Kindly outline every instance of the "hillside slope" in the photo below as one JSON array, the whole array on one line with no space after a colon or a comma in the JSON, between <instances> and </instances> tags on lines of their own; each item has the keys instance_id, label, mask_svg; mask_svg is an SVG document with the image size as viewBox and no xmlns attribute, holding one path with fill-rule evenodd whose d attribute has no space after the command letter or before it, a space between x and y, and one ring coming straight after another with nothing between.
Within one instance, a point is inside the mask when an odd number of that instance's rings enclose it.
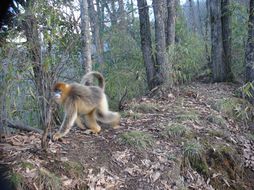
<instances>
[{"instance_id":1,"label":"hillside slope","mask_svg":"<svg viewBox=\"0 0 254 190\"><path fill-rule=\"evenodd\" d=\"M145 189L237 189L254 189L254 133L248 130L247 124L251 123L253 108L244 100L234 97L236 87L231 84L208 84L194 83L187 86L183 86L172 91L161 88L156 89L145 97L126 103L125 109L122 113L121 129L115 130L105 126L99 135L86 134L75 127L61 142L50 143L48 153L40 151L40 135L32 133L21 133L6 137L5 142L0 144L2 167L8 167L10 181L19 189L126 189L130 190Z\"/></svg>"}]
</instances>

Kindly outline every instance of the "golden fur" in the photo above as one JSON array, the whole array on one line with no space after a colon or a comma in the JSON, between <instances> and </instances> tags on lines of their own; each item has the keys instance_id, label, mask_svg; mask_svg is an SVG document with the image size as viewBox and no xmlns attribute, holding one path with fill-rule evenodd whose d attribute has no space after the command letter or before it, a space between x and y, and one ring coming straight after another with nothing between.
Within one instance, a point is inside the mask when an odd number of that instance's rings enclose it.
<instances>
[{"instance_id":1,"label":"golden fur","mask_svg":"<svg viewBox=\"0 0 254 190\"><path fill-rule=\"evenodd\" d=\"M120 117L119 112L113 112L109 111L107 98L104 92L104 88L105 84L104 79L99 72L100 76L96 73L97 77L102 77L103 80L99 81L99 87L95 86L86 86L81 84L75 83L70 84L59 82L54 85L53 89L55 100L58 104L63 105L65 113L65 116L61 126L58 132L53 135L53 140L56 140L66 135L74 124L74 121L80 128L84 129L85 128L79 118L79 115L84 115L86 120L87 125L93 133L98 133L101 131L101 127L98 125L97 120L102 121L100 122L111 124L113 128L119 127ZM88 77L85 75L83 78L83 83L84 82L95 74L87 73Z\"/></svg>"}]
</instances>

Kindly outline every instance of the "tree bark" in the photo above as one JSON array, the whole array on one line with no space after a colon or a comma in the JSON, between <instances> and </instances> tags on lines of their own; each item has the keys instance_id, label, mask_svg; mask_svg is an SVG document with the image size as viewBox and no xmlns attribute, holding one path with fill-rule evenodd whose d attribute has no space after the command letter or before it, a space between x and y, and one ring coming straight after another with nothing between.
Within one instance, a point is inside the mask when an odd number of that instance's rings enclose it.
<instances>
[{"instance_id":1,"label":"tree bark","mask_svg":"<svg viewBox=\"0 0 254 190\"><path fill-rule=\"evenodd\" d=\"M192 22L191 23L193 28L193 32L196 33L197 33L197 27L196 16L193 4L193 0L189 0L190 11L191 17Z\"/></svg>"},{"instance_id":2,"label":"tree bark","mask_svg":"<svg viewBox=\"0 0 254 190\"><path fill-rule=\"evenodd\" d=\"M203 28L202 25L203 27L202 23L201 12L200 8L200 4L199 0L197 0L197 10L198 14L197 12L198 16L198 20L199 24L198 23L199 29L199 31L203 38L204 36Z\"/></svg>"},{"instance_id":3,"label":"tree bark","mask_svg":"<svg viewBox=\"0 0 254 190\"><path fill-rule=\"evenodd\" d=\"M134 9L134 5L133 0L131 0L131 24L133 25L135 21L135 15L134 12L135 14Z\"/></svg>"},{"instance_id":4,"label":"tree bark","mask_svg":"<svg viewBox=\"0 0 254 190\"><path fill-rule=\"evenodd\" d=\"M254 0L250 0L249 8L249 12L248 29L248 36L246 49L245 56L246 77L246 82L252 82L253 84L254 78ZM254 96L253 92L252 93Z\"/></svg>"},{"instance_id":5,"label":"tree bark","mask_svg":"<svg viewBox=\"0 0 254 190\"><path fill-rule=\"evenodd\" d=\"M119 26L121 30L126 31L127 29L126 14L124 7L124 1L122 0L118 0L119 10L118 8L119 16Z\"/></svg>"},{"instance_id":6,"label":"tree bark","mask_svg":"<svg viewBox=\"0 0 254 190\"><path fill-rule=\"evenodd\" d=\"M139 0L137 2L138 4L138 8L140 24L140 31L141 43L141 47L143 55L144 62L146 70L146 72L148 87L150 90L154 88L156 86L155 83L154 78L155 80L155 67L154 69L155 63L152 51L151 32L150 28L149 13L149 9L146 0Z\"/></svg>"},{"instance_id":7,"label":"tree bark","mask_svg":"<svg viewBox=\"0 0 254 190\"><path fill-rule=\"evenodd\" d=\"M89 25L88 5L88 1L86 0L80 0L81 24L81 32L82 52L82 65L86 73L90 72L92 69L91 49L91 43Z\"/></svg>"},{"instance_id":8,"label":"tree bark","mask_svg":"<svg viewBox=\"0 0 254 190\"><path fill-rule=\"evenodd\" d=\"M165 29L163 15L165 15L164 12L164 6L163 1L161 1L153 0L153 6L155 21L155 33L156 53L156 79L158 83L158 84L167 83L171 84L169 83L173 82L171 80L170 73L172 69L172 65L168 63L168 58L166 50L166 44Z\"/></svg>"},{"instance_id":9,"label":"tree bark","mask_svg":"<svg viewBox=\"0 0 254 190\"><path fill-rule=\"evenodd\" d=\"M104 3L106 9L107 9L110 19L111 25L114 26L117 24L117 15L116 11L115 0L111 0L110 3L110 7L108 2L109 1L105 0ZM110 8L111 6L111 10Z\"/></svg>"},{"instance_id":10,"label":"tree bark","mask_svg":"<svg viewBox=\"0 0 254 190\"><path fill-rule=\"evenodd\" d=\"M211 0L210 3L210 8L211 30L211 41L212 45L211 52L212 70L213 76L213 81L215 82L232 81L231 62L231 36L230 19L229 8L228 10L229 1L225 0Z\"/></svg>"},{"instance_id":11,"label":"tree bark","mask_svg":"<svg viewBox=\"0 0 254 190\"><path fill-rule=\"evenodd\" d=\"M167 10L166 27L166 47L167 47L175 43L175 29L176 13L176 5L175 7L176 0L167 0Z\"/></svg>"},{"instance_id":12,"label":"tree bark","mask_svg":"<svg viewBox=\"0 0 254 190\"><path fill-rule=\"evenodd\" d=\"M4 134L8 131L6 131L6 123L5 119L7 118L6 99L7 95L7 85L8 87L7 83L8 83L7 79L8 75L7 76L8 70L8 64L6 59L4 59L0 61L2 62L2 63L0 75L0 89L1 87L0 96L0 143L2 140L2 135L6 135ZM9 53L8 57L12 56L12 52L11 54Z\"/></svg>"},{"instance_id":13,"label":"tree bark","mask_svg":"<svg viewBox=\"0 0 254 190\"><path fill-rule=\"evenodd\" d=\"M233 79L233 74L231 70L231 62L232 58L231 43L232 34L231 29L231 24L230 7L229 9L230 4L230 0L222 0L221 3L221 13L222 17L221 18L222 26L222 30L223 48L223 61L225 65L226 80L228 81L232 81Z\"/></svg>"},{"instance_id":14,"label":"tree bark","mask_svg":"<svg viewBox=\"0 0 254 190\"><path fill-rule=\"evenodd\" d=\"M95 45L96 49L97 60L100 65L102 65L104 62L103 51L101 42L100 29L101 24L100 26L98 15L98 11L96 11L93 2L95 1L91 0L88 0L88 6L90 18L90 22L92 30L93 41ZM99 9L99 6L97 6L97 10Z\"/></svg>"},{"instance_id":15,"label":"tree bark","mask_svg":"<svg viewBox=\"0 0 254 190\"><path fill-rule=\"evenodd\" d=\"M28 49L30 52L34 77L35 85L37 92L38 101L40 106L41 114L41 123L43 126L46 118L48 104L47 103L47 99L49 98L50 94L50 84L48 84L48 76L46 72L43 68L41 58L41 51L39 35L39 31L37 21L35 16L27 10L26 11L27 13L25 18L23 22L23 25L27 42Z\"/></svg>"},{"instance_id":16,"label":"tree bark","mask_svg":"<svg viewBox=\"0 0 254 190\"><path fill-rule=\"evenodd\" d=\"M103 2L106 0L96 0L96 5L98 17L98 21L100 26L99 28L100 30L100 34L101 36L104 30L104 25L105 9L105 4L107 3ZM103 50L103 42L101 38L101 42L102 48Z\"/></svg>"},{"instance_id":17,"label":"tree bark","mask_svg":"<svg viewBox=\"0 0 254 190\"><path fill-rule=\"evenodd\" d=\"M220 82L225 80L225 66L223 63L222 55L223 53L222 36L221 15L221 11L220 13L221 7L220 0L211 0L210 3L210 9L211 29L211 57L212 65L213 81L216 82Z\"/></svg>"},{"instance_id":18,"label":"tree bark","mask_svg":"<svg viewBox=\"0 0 254 190\"><path fill-rule=\"evenodd\" d=\"M209 35L210 37L209 33L210 35L209 30L209 28L210 24L209 26L210 10L210 5L209 0L206 0L206 13L205 28L205 47L206 57L208 69L209 67L212 71L211 58L210 52L208 44L210 44L209 41Z\"/></svg>"}]
</instances>

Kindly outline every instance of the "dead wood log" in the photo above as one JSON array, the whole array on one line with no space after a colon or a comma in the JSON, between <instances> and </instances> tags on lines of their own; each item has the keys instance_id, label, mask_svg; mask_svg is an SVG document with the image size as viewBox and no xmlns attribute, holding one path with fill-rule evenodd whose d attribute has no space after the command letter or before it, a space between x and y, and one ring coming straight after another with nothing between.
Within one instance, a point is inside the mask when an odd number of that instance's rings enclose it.
<instances>
[{"instance_id":1,"label":"dead wood log","mask_svg":"<svg viewBox=\"0 0 254 190\"><path fill-rule=\"evenodd\" d=\"M30 131L35 132L41 134L43 133L43 130L36 128L26 125L25 125L20 122L16 122L6 119L6 123L8 127L21 130L23 131L32 132Z\"/></svg>"}]
</instances>

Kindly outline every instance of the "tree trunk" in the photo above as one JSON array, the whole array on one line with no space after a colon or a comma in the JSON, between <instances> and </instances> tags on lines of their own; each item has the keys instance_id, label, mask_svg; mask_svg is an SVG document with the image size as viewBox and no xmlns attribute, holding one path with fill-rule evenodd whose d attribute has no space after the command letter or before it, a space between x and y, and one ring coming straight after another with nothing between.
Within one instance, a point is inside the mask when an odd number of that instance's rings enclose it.
<instances>
[{"instance_id":1,"label":"tree trunk","mask_svg":"<svg viewBox=\"0 0 254 190\"><path fill-rule=\"evenodd\" d=\"M192 20L191 24L193 28L193 32L196 33L197 33L197 25L195 12L193 4L193 0L189 0L190 11L191 17L190 19Z\"/></svg>"},{"instance_id":2,"label":"tree trunk","mask_svg":"<svg viewBox=\"0 0 254 190\"><path fill-rule=\"evenodd\" d=\"M173 67L169 64L166 49L166 42L165 29L163 15L165 15L164 12L164 6L163 1L161 1L153 0L153 6L155 21L155 33L156 53L156 64L157 62L156 69L156 79L159 85L160 84L165 83L169 83L173 82L171 80L170 73Z\"/></svg>"},{"instance_id":3,"label":"tree trunk","mask_svg":"<svg viewBox=\"0 0 254 190\"><path fill-rule=\"evenodd\" d=\"M175 43L175 28L176 14L176 10L175 1L177 0L167 0L167 10L166 27L166 47L167 47Z\"/></svg>"},{"instance_id":4,"label":"tree trunk","mask_svg":"<svg viewBox=\"0 0 254 190\"><path fill-rule=\"evenodd\" d=\"M98 16L98 20L100 27L99 26L100 31L100 35L101 37L104 30L104 20L105 14L104 16L105 12L104 14L105 10L104 12L105 8L105 4L104 0L96 0L96 7ZM103 49L103 42L101 38L101 46L102 46L101 48Z\"/></svg>"},{"instance_id":5,"label":"tree trunk","mask_svg":"<svg viewBox=\"0 0 254 190\"><path fill-rule=\"evenodd\" d=\"M23 23L25 34L27 41L28 48L30 52L32 63L33 72L34 76L35 84L37 91L38 102L39 102L41 113L41 123L44 127L45 118L46 120L47 110L47 106L48 108L47 101L50 96L50 84L46 84L50 81L48 81L48 77L46 73L43 68L41 58L41 50L39 36L38 26L37 21L34 15L27 10L28 13L27 13Z\"/></svg>"},{"instance_id":6,"label":"tree trunk","mask_svg":"<svg viewBox=\"0 0 254 190\"><path fill-rule=\"evenodd\" d=\"M92 69L91 50L90 38L89 21L88 8L88 4L87 0L80 0L81 24L81 32L82 52L82 65L86 73L90 72Z\"/></svg>"},{"instance_id":7,"label":"tree trunk","mask_svg":"<svg viewBox=\"0 0 254 190\"><path fill-rule=\"evenodd\" d=\"M115 0L111 0L110 2L111 8L110 10L109 4L107 0L105 0L104 3L106 9L107 9L110 19L111 25L113 26L117 24L117 15L116 11Z\"/></svg>"},{"instance_id":8,"label":"tree trunk","mask_svg":"<svg viewBox=\"0 0 254 190\"><path fill-rule=\"evenodd\" d=\"M198 20L199 24L198 23L199 29L199 31L203 38L204 36L203 28L202 25L203 27L202 22L201 13L199 0L197 0L197 10L198 14L197 12L198 16Z\"/></svg>"},{"instance_id":9,"label":"tree trunk","mask_svg":"<svg viewBox=\"0 0 254 190\"><path fill-rule=\"evenodd\" d=\"M211 60L209 47L207 46L210 44L209 41L209 25L210 9L210 5L209 0L206 0L206 13L205 28L205 47L206 57L208 69L209 67L212 70Z\"/></svg>"},{"instance_id":10,"label":"tree trunk","mask_svg":"<svg viewBox=\"0 0 254 190\"><path fill-rule=\"evenodd\" d=\"M246 49L245 56L246 74L246 81L248 82L252 82L253 84L254 78L254 0L250 0L249 9L250 13L249 11L248 29L248 36ZM253 92L252 93L253 95Z\"/></svg>"},{"instance_id":11,"label":"tree trunk","mask_svg":"<svg viewBox=\"0 0 254 190\"><path fill-rule=\"evenodd\" d=\"M221 5L221 13L222 17L221 18L222 26L222 30L223 48L223 61L225 65L226 80L228 81L232 81L233 79L233 75L231 69L231 62L232 58L231 49L231 39L232 35L231 28L231 20L229 4L230 6L230 0L222 0Z\"/></svg>"},{"instance_id":12,"label":"tree trunk","mask_svg":"<svg viewBox=\"0 0 254 190\"><path fill-rule=\"evenodd\" d=\"M210 3L210 10L211 30L211 57L212 65L213 81L216 82L220 82L225 81L226 77L225 69L225 65L223 62L223 53L222 34L221 15L221 4L220 0L211 0Z\"/></svg>"},{"instance_id":13,"label":"tree trunk","mask_svg":"<svg viewBox=\"0 0 254 190\"><path fill-rule=\"evenodd\" d=\"M100 65L102 65L104 62L103 51L101 43L100 31L100 27L98 15L98 11L96 11L93 2L93 0L88 0L88 2L89 8L88 6L89 11L91 27L92 29L93 41L95 45L96 49L97 60ZM98 10L99 6L97 6L97 10Z\"/></svg>"},{"instance_id":14,"label":"tree trunk","mask_svg":"<svg viewBox=\"0 0 254 190\"><path fill-rule=\"evenodd\" d=\"M140 31L141 43L141 47L143 55L144 62L146 70L146 72L148 87L150 90L154 88L156 86L155 83L154 78L155 80L155 70L154 66L155 64L152 51L151 32L150 28L149 13L149 9L146 0L139 0L137 2L138 4L138 8L140 24Z\"/></svg>"},{"instance_id":15,"label":"tree trunk","mask_svg":"<svg viewBox=\"0 0 254 190\"><path fill-rule=\"evenodd\" d=\"M133 25L135 21L135 13L134 15L135 11L134 13L135 8L134 10L134 5L133 0L131 0L131 24Z\"/></svg>"},{"instance_id":16,"label":"tree trunk","mask_svg":"<svg viewBox=\"0 0 254 190\"><path fill-rule=\"evenodd\" d=\"M4 60L1 60L1 64L0 71L1 69L0 76L0 89L1 87L0 96L0 131L0 141L1 143L3 139L2 138L6 133L6 121L7 115L6 102L7 92L8 84L7 86L8 80L7 82L8 72L8 64L6 59L2 59ZM8 56L9 57L13 55Z\"/></svg>"},{"instance_id":17,"label":"tree trunk","mask_svg":"<svg viewBox=\"0 0 254 190\"><path fill-rule=\"evenodd\" d=\"M119 10L118 9L119 15L119 25L120 29L126 31L127 29L126 14L124 7L124 3L123 0L118 0Z\"/></svg>"},{"instance_id":18,"label":"tree trunk","mask_svg":"<svg viewBox=\"0 0 254 190\"><path fill-rule=\"evenodd\" d=\"M230 19L230 15L228 11L228 5L229 1L225 0L221 1L222 0L213 0L211 1L210 2L210 7L211 29L211 44L212 42L211 55L212 66L213 80L214 82L231 81L233 77L232 78L231 65L231 38Z\"/></svg>"}]
</instances>

